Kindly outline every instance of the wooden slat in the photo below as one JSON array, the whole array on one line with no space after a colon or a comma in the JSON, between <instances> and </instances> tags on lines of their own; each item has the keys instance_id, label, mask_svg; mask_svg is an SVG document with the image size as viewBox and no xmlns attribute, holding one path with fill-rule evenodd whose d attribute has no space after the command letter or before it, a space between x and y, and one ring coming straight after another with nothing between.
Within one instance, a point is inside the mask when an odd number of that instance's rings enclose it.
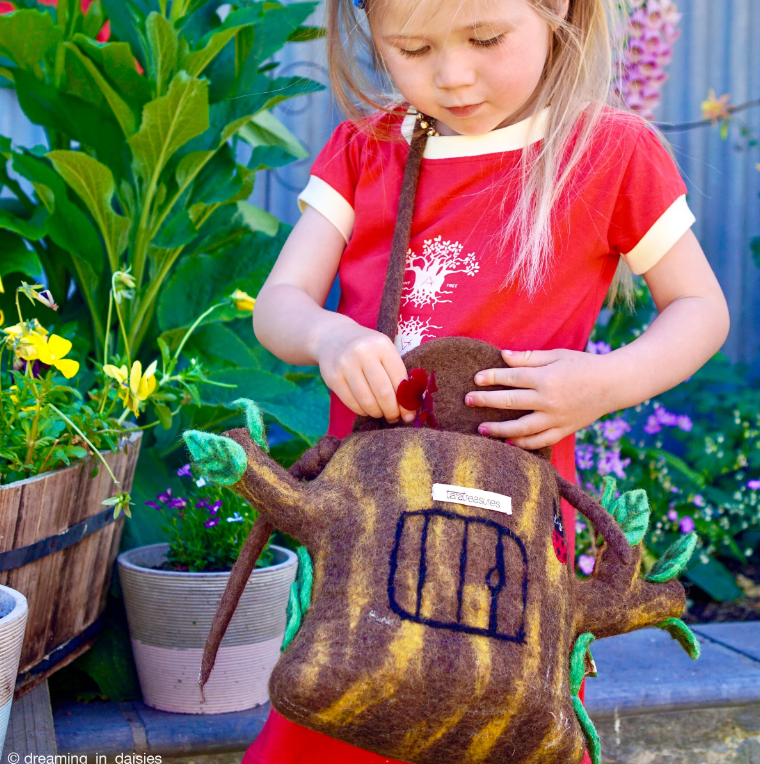
<instances>
[{"instance_id":1,"label":"wooden slat","mask_svg":"<svg viewBox=\"0 0 760 764\"><path fill-rule=\"evenodd\" d=\"M30 754L49 756L57 754L56 742L51 705L47 681L45 680L23 697L13 701L2 758L2 764L7 764L9 752L19 754L17 761L24 761L25 755Z\"/></svg>"}]
</instances>

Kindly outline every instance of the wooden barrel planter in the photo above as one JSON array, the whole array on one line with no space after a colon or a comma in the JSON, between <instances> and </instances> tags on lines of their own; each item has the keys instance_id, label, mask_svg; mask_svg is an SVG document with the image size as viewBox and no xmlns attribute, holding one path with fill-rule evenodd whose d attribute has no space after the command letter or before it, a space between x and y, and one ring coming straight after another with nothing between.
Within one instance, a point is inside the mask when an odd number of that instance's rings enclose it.
<instances>
[{"instance_id":1,"label":"wooden barrel planter","mask_svg":"<svg viewBox=\"0 0 760 764\"><path fill-rule=\"evenodd\" d=\"M21 592L28 600L28 618L16 681L15 698L20 697L89 648L98 632L124 523L124 515L113 521L113 507L105 507L101 502L119 492L103 464L92 479L93 460L87 459L63 469L0 486L0 583ZM137 432L131 435L123 449L105 454L105 458L125 491L131 490L142 434Z\"/></svg>"}]
</instances>

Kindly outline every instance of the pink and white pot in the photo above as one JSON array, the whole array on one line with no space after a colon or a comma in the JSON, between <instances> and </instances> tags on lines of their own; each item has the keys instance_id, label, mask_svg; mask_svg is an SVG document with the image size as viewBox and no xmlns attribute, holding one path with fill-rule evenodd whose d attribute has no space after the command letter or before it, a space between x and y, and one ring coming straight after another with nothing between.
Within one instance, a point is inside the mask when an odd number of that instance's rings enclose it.
<instances>
[{"instance_id":1,"label":"pink and white pot","mask_svg":"<svg viewBox=\"0 0 760 764\"><path fill-rule=\"evenodd\" d=\"M286 623L286 610L291 583L295 580L298 557L288 549L271 545L274 561L271 566L254 570L221 644L213 672L204 690L205 702L201 698L198 681L203 648L230 572L193 573L162 570L168 550L168 543L140 547L123 553L118 558L119 574L124 595L131 640L144 703L157 709L182 713L205 714L244 710L268 702L268 678L279 656Z\"/></svg>"},{"instance_id":2,"label":"pink and white pot","mask_svg":"<svg viewBox=\"0 0 760 764\"><path fill-rule=\"evenodd\" d=\"M0 752L2 752L11 710L16 679L28 615L28 604L24 595L9 587L0 584Z\"/></svg>"}]
</instances>

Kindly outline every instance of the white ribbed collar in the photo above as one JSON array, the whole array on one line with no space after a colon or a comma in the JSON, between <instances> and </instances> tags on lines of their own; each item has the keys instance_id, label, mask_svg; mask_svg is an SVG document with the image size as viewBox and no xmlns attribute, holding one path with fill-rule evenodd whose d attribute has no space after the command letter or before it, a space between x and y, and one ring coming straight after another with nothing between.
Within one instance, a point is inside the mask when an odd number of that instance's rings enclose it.
<instances>
[{"instance_id":1,"label":"white ribbed collar","mask_svg":"<svg viewBox=\"0 0 760 764\"><path fill-rule=\"evenodd\" d=\"M539 113L517 123L480 135L434 136L428 138L423 156L427 159L444 159L475 156L519 150L544 138L549 114L548 106ZM416 112L411 108L401 124L401 132L406 141L410 143Z\"/></svg>"}]
</instances>

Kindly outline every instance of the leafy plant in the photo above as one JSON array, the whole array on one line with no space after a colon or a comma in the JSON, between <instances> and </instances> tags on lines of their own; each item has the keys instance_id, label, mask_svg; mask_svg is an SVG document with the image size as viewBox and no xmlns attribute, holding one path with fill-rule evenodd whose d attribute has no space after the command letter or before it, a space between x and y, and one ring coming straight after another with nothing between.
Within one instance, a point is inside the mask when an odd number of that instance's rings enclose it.
<instances>
[{"instance_id":1,"label":"leafy plant","mask_svg":"<svg viewBox=\"0 0 760 764\"><path fill-rule=\"evenodd\" d=\"M743 595L721 558L730 557L745 563L756 551L760 537L760 403L760 390L743 376L743 369L732 367L720 353L690 379L660 397L629 410L610 414L577 435L576 462L581 480L586 489L603 494L605 479L615 476L622 492L639 487L648 493L653 520L645 537L646 551L644 561L647 568L673 544L691 545L692 532L699 534L698 552L682 574L717 600L727 601ZM595 328L588 350L602 354L632 341L642 333L655 317L655 309L645 285L637 280L635 311L604 311ZM597 548L591 530L583 521L578 522L577 563L584 574L592 572ZM663 568L653 568L649 573L655 575Z\"/></svg>"},{"instance_id":2,"label":"leafy plant","mask_svg":"<svg viewBox=\"0 0 760 764\"><path fill-rule=\"evenodd\" d=\"M171 488L156 496L156 500L145 503L162 514L167 525L169 541L168 563L171 570L196 572L207 571L230 571L238 556L241 548L258 514L247 501L223 486L207 482L199 473L195 473L191 464L185 464L176 472L183 480L182 495L173 495ZM271 564L272 555L267 546L256 566L263 567Z\"/></svg>"}]
</instances>

